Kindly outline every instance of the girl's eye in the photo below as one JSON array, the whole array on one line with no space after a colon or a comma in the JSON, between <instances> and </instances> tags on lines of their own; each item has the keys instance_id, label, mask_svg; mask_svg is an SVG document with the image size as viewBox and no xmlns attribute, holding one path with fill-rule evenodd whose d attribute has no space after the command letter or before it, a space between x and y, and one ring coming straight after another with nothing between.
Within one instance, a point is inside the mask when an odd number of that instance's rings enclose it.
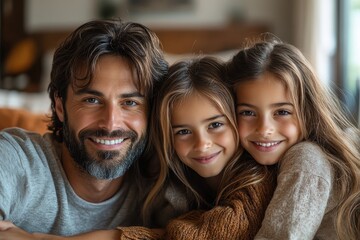
<instances>
[{"instance_id":1,"label":"girl's eye","mask_svg":"<svg viewBox=\"0 0 360 240\"><path fill-rule=\"evenodd\" d=\"M255 113L253 111L247 110L243 110L245 111L239 111L239 113L238 114L242 116L255 116Z\"/></svg>"},{"instance_id":2,"label":"girl's eye","mask_svg":"<svg viewBox=\"0 0 360 240\"><path fill-rule=\"evenodd\" d=\"M276 115L291 115L291 112L286 110L280 110L276 112Z\"/></svg>"},{"instance_id":3,"label":"girl's eye","mask_svg":"<svg viewBox=\"0 0 360 240\"><path fill-rule=\"evenodd\" d=\"M192 133L187 129L183 129L178 131L174 134L179 135L184 135Z\"/></svg>"},{"instance_id":4,"label":"girl's eye","mask_svg":"<svg viewBox=\"0 0 360 240\"><path fill-rule=\"evenodd\" d=\"M223 123L217 122L213 122L215 123L211 123L209 126L210 129L218 128L224 125Z\"/></svg>"}]
</instances>

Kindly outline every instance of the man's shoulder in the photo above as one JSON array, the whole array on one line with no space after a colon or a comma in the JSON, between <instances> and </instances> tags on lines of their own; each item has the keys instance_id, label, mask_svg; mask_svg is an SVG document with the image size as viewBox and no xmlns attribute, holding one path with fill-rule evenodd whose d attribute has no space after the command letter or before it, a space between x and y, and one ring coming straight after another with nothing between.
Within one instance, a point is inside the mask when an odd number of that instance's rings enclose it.
<instances>
[{"instance_id":1,"label":"man's shoulder","mask_svg":"<svg viewBox=\"0 0 360 240\"><path fill-rule=\"evenodd\" d=\"M49 154L53 157L54 142L50 133L42 135L38 133L29 131L19 128L8 128L0 131L0 147L3 158L14 158L14 160L17 158L21 159L39 157L48 156Z\"/></svg>"},{"instance_id":2,"label":"man's shoulder","mask_svg":"<svg viewBox=\"0 0 360 240\"><path fill-rule=\"evenodd\" d=\"M4 129L0 131L0 145L3 146L7 144L10 144L11 146L16 148L20 146L23 147L29 147L34 145L41 146L47 148L49 143L50 144L51 144L51 140L49 137L45 137L50 134L48 134L42 135L36 132L29 131L21 128L13 127L15 128L10 128Z\"/></svg>"},{"instance_id":3,"label":"man's shoulder","mask_svg":"<svg viewBox=\"0 0 360 240\"><path fill-rule=\"evenodd\" d=\"M17 138L25 140L26 139L31 138L35 136L42 136L38 133L30 131L17 127L13 127L9 128L1 129L0 134L1 137L6 139Z\"/></svg>"}]
</instances>

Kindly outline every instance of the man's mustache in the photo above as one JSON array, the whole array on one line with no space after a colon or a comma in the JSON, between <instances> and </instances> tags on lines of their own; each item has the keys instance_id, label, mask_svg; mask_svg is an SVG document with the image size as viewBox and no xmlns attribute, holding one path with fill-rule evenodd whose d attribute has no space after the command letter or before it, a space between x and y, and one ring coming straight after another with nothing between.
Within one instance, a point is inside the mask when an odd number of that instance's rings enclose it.
<instances>
[{"instance_id":1,"label":"man's mustache","mask_svg":"<svg viewBox=\"0 0 360 240\"><path fill-rule=\"evenodd\" d=\"M95 130L91 129L84 129L86 130L81 130L79 133L79 137L80 139L84 139L90 137L98 137L117 138L125 138L136 139L137 137L137 133L133 131L124 130L120 129L110 132L104 129L99 129Z\"/></svg>"}]
</instances>

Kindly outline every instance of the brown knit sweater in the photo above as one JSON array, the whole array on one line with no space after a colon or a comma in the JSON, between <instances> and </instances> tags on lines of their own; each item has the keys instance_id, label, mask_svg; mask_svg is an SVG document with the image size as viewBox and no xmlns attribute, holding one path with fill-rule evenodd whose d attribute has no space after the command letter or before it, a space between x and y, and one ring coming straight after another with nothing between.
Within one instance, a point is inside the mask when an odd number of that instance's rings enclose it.
<instances>
[{"instance_id":1,"label":"brown knit sweater","mask_svg":"<svg viewBox=\"0 0 360 240\"><path fill-rule=\"evenodd\" d=\"M253 239L255 235L260 228L267 206L271 199L276 183L276 174L273 174L270 179L265 180L258 184L247 187L236 193L229 199L223 199L220 205L216 206L209 211L195 210L187 213L177 218L170 221L166 227L164 237L149 229L142 227L118 227L122 232L122 237L119 239L153 239L186 240L193 239L202 240L221 239L232 240L230 239L244 240Z\"/></svg>"}]
</instances>

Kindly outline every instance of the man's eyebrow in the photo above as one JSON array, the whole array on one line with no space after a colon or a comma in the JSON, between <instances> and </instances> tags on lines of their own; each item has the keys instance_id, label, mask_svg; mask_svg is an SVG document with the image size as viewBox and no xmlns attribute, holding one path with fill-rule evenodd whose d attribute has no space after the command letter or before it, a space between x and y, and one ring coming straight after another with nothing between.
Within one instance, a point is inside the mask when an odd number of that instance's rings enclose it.
<instances>
[{"instance_id":1,"label":"man's eyebrow","mask_svg":"<svg viewBox=\"0 0 360 240\"><path fill-rule=\"evenodd\" d=\"M104 94L96 90L95 90L88 88L83 88L76 91L75 90L75 95L88 94L99 96L103 96ZM144 97L140 92L136 91L137 92L133 92L120 94L119 95L120 98L129 98L133 97L144 98Z\"/></svg>"},{"instance_id":2,"label":"man's eyebrow","mask_svg":"<svg viewBox=\"0 0 360 240\"><path fill-rule=\"evenodd\" d=\"M75 95L89 94L98 96L102 96L103 94L101 92L87 88L83 88L79 89L73 92L75 92Z\"/></svg>"},{"instance_id":3,"label":"man's eyebrow","mask_svg":"<svg viewBox=\"0 0 360 240\"><path fill-rule=\"evenodd\" d=\"M133 93L128 93L120 94L119 96L123 98L127 98L136 97L142 98L146 97L139 92L131 92Z\"/></svg>"}]
</instances>

